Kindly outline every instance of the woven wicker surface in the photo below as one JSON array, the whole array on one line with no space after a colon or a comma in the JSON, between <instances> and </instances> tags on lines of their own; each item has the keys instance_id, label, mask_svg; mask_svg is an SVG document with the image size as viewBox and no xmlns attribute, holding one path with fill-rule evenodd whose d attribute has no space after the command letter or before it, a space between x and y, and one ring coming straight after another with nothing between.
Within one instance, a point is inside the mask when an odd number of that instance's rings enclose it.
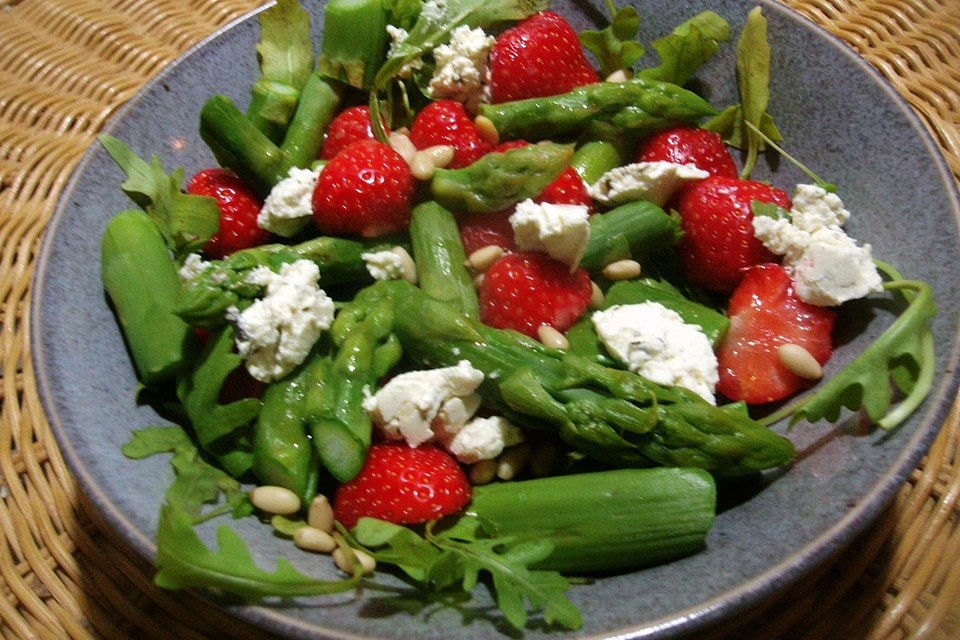
<instances>
[{"instance_id":1,"label":"woven wicker surface","mask_svg":"<svg viewBox=\"0 0 960 640\"><path fill-rule=\"evenodd\" d=\"M28 305L34 262L46 223L74 166L109 117L156 72L208 33L261 4L255 0L0 0L0 389L0 636L7 638L266 638L189 593L168 593L152 586L149 568L101 520L62 461L39 401L29 358ZM720 638L960 638L960 410L954 409L930 451L902 489L896 503L843 554L787 591L710 636ZM960 176L960 0L782 0L845 41L886 76L916 110L940 144L955 175Z\"/></svg>"}]
</instances>

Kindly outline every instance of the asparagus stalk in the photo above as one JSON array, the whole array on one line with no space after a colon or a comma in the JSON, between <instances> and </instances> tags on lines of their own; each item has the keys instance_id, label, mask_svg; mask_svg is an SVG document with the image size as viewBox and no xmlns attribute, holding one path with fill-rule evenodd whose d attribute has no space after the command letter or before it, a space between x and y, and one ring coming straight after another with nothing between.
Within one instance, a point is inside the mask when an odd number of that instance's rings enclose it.
<instances>
[{"instance_id":1,"label":"asparagus stalk","mask_svg":"<svg viewBox=\"0 0 960 640\"><path fill-rule=\"evenodd\" d=\"M101 268L104 287L112 302L140 379L145 385L152 385L169 378L184 366L192 349L194 336L190 326L174 313L180 282L176 267L170 258L167 246L158 229L144 212L129 210L116 215L107 225L101 243Z\"/></svg>"},{"instance_id":2,"label":"asparagus stalk","mask_svg":"<svg viewBox=\"0 0 960 640\"><path fill-rule=\"evenodd\" d=\"M633 258L666 247L672 246L680 237L680 229L678 221L666 213L659 206L647 201L635 201L623 205L604 213L594 214L590 219L590 237L579 266L591 272L599 271L608 264L617 260Z\"/></svg>"},{"instance_id":3,"label":"asparagus stalk","mask_svg":"<svg viewBox=\"0 0 960 640\"><path fill-rule=\"evenodd\" d=\"M303 168L308 166L318 158L326 129L336 114L341 101L341 89L328 81L318 72L314 72L309 77L302 90L297 108L280 146L280 150L285 162L291 166Z\"/></svg>"},{"instance_id":4,"label":"asparagus stalk","mask_svg":"<svg viewBox=\"0 0 960 640\"><path fill-rule=\"evenodd\" d=\"M459 229L453 214L434 202L425 202L413 210L409 229L413 254L417 267L419 285L426 294L451 305L459 311L475 319L478 315L478 302L476 290L465 265L466 256L460 239Z\"/></svg>"},{"instance_id":5,"label":"asparagus stalk","mask_svg":"<svg viewBox=\"0 0 960 640\"><path fill-rule=\"evenodd\" d=\"M605 172L622 165L620 153L615 145L607 141L590 141L578 147L574 153L571 165L584 182L591 184L595 183Z\"/></svg>"}]
</instances>

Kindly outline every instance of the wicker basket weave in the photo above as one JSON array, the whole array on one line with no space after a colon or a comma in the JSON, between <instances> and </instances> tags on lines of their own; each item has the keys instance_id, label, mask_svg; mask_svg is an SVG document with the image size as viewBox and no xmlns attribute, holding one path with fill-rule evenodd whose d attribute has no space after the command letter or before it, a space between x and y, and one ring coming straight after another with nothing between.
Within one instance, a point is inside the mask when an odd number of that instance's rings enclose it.
<instances>
[{"instance_id":1,"label":"wicker basket weave","mask_svg":"<svg viewBox=\"0 0 960 640\"><path fill-rule=\"evenodd\" d=\"M29 357L28 304L35 259L43 231L72 170L107 119L156 72L209 33L262 3L253 0L0 0L0 387L0 635L4 638L152 638L189 639L269 637L188 593L162 591L151 584L151 569L107 526L81 492L59 455L39 400ZM793 587L708 635L712 638L868 639L960 638L960 409L954 408L928 454L903 487L897 501L851 547ZM960 176L960 0L782 0L843 40L884 74L914 108L939 143L955 175Z\"/></svg>"}]
</instances>

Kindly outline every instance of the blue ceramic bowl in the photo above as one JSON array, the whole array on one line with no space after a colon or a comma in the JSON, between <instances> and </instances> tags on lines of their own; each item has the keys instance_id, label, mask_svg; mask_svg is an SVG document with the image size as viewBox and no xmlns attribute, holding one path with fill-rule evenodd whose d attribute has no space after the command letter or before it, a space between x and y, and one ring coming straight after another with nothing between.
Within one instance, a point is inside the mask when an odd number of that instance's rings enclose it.
<instances>
[{"instance_id":1,"label":"blue ceramic bowl","mask_svg":"<svg viewBox=\"0 0 960 640\"><path fill-rule=\"evenodd\" d=\"M525 638L665 638L685 634L732 617L791 583L840 550L887 506L931 443L955 396L958 347L958 199L955 183L933 140L908 106L874 70L836 39L784 6L762 0L773 52L770 107L793 155L837 186L853 216L848 231L908 276L931 283L940 312L932 324L938 357L933 392L919 411L892 433L860 430L854 416L837 424L799 424L789 432L801 455L790 468L768 476L764 488L719 515L702 553L661 566L604 578L572 589L569 596L583 612L585 624L577 634L546 629L534 619ZM133 429L162 422L149 408L134 405L136 381L120 334L101 287L98 256L101 233L110 216L131 205L119 188L124 176L99 145L91 147L62 195L39 258L32 304L34 361L44 406L65 457L85 491L109 521L143 554L152 558L158 511L172 472L162 455L136 463L119 452ZM168 171L181 165L189 174L214 162L197 133L198 113L206 98L224 92L243 107L248 99L247 88L258 75L254 49L260 31L252 15L211 36L153 79L110 123L105 131L125 141L142 157L158 153ZM491 638L503 629L483 588L466 612L431 604L412 614L403 611L403 584L387 577L388 590L254 606L222 605L250 622L291 638ZM658 0L637 4L643 19L640 41L647 44L697 12L709 8L728 19L737 35L753 0ZM851 304L840 328L845 338L827 370L828 375L853 359L893 318L882 301ZM272 568L277 557L290 552L302 571L330 579L338 575L328 563L298 553L252 519L235 523L263 567ZM698 75L698 88L718 107L736 103L733 46L731 42ZM787 162L762 163L754 175L788 190L807 179ZM553 5L580 27L603 19L603 4L563 1ZM311 2L316 43L324 11ZM210 527L201 531L212 542Z\"/></svg>"}]
</instances>

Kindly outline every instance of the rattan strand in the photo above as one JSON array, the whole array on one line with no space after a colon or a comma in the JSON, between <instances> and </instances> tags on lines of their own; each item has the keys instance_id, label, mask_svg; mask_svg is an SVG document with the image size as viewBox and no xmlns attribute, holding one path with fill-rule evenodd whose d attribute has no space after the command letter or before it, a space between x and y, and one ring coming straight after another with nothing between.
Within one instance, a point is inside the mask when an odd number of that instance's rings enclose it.
<instances>
[{"instance_id":1,"label":"rattan strand","mask_svg":"<svg viewBox=\"0 0 960 640\"><path fill-rule=\"evenodd\" d=\"M260 4L253 0L0 0L0 365L0 636L7 638L182 638L191 639L268 637L191 594L165 592L151 585L150 569L104 521L79 489L59 454L40 405L29 360L28 303L34 261L46 223L73 167L112 113L164 65L205 36ZM893 506L843 552L783 592L706 635L712 638L802 639L847 638L960 638L957 606L960 589L960 469L960 411L954 409L926 458L911 475ZM953 0L783 0L787 4L842 39L878 69L911 104L941 146L953 171L960 177L960 4Z\"/></svg>"}]
</instances>

